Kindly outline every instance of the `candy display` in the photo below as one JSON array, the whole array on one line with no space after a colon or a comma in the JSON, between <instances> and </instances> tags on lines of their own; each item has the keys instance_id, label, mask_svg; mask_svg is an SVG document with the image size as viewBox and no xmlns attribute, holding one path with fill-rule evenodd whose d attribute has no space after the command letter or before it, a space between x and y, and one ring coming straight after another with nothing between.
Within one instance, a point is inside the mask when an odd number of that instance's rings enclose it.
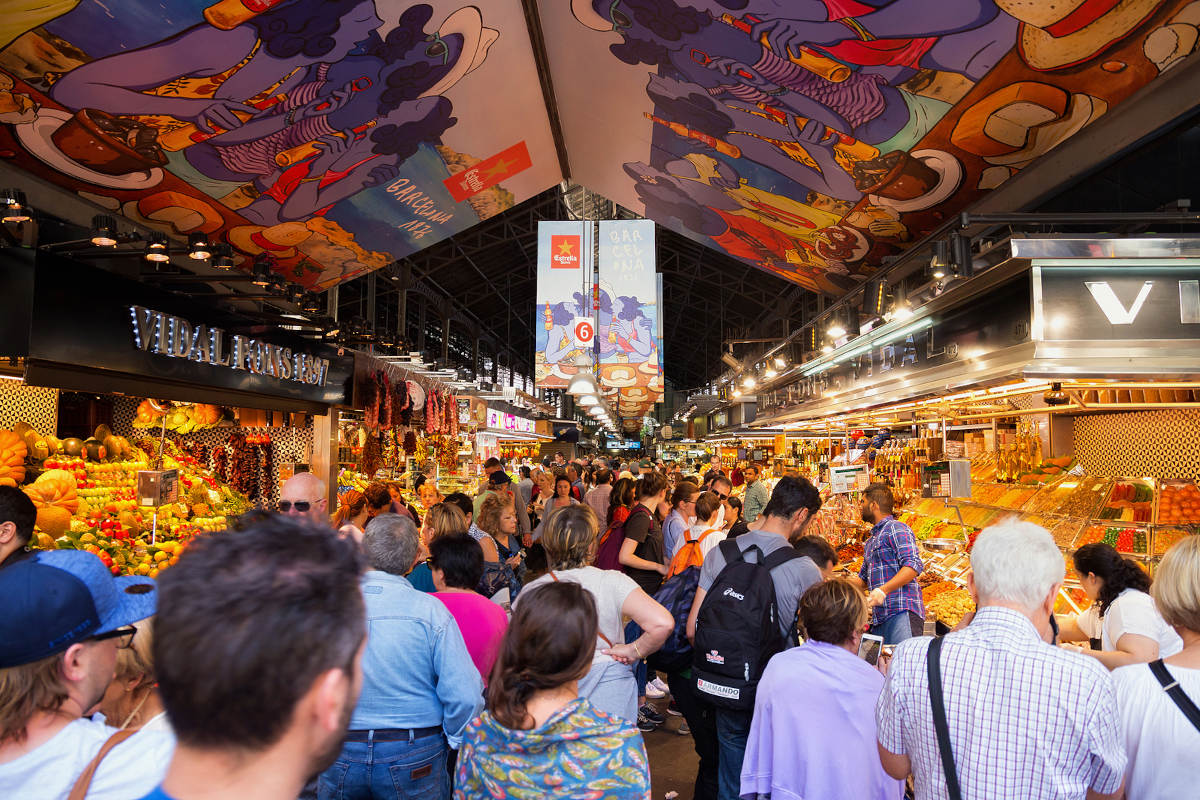
<instances>
[{"instance_id":1,"label":"candy display","mask_svg":"<svg viewBox=\"0 0 1200 800\"><path fill-rule=\"evenodd\" d=\"M1200 524L1200 489L1194 483L1173 482L1163 485L1159 498L1156 522L1169 525L1182 524Z\"/></svg>"},{"instance_id":2,"label":"candy display","mask_svg":"<svg viewBox=\"0 0 1200 800\"><path fill-rule=\"evenodd\" d=\"M1117 520L1128 522L1151 522L1154 494L1154 487L1152 483L1144 481L1116 481L1113 486L1104 505L1098 512L1098 518Z\"/></svg>"}]
</instances>

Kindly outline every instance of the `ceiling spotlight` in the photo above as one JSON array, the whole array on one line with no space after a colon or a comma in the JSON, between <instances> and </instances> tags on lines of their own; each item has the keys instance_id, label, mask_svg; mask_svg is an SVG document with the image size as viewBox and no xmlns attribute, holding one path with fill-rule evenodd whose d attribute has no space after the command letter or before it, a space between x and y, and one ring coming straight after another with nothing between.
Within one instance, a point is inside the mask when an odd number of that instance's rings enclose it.
<instances>
[{"instance_id":1,"label":"ceiling spotlight","mask_svg":"<svg viewBox=\"0 0 1200 800\"><path fill-rule=\"evenodd\" d=\"M168 262L170 258L168 251L168 240L165 234L160 232L152 232L147 238L147 242L144 257L148 261L159 263Z\"/></svg>"},{"instance_id":2,"label":"ceiling spotlight","mask_svg":"<svg viewBox=\"0 0 1200 800\"><path fill-rule=\"evenodd\" d=\"M299 284L289 283L286 290L288 300L293 303L298 305L300 305L306 294L306 290Z\"/></svg>"},{"instance_id":3,"label":"ceiling spotlight","mask_svg":"<svg viewBox=\"0 0 1200 800\"><path fill-rule=\"evenodd\" d=\"M261 254L254 259L251 274L252 278L251 281L252 285L260 287L266 287L271 283L273 266L272 261L269 256Z\"/></svg>"},{"instance_id":4,"label":"ceiling spotlight","mask_svg":"<svg viewBox=\"0 0 1200 800\"><path fill-rule=\"evenodd\" d=\"M776 356L774 359L774 365L776 369L782 371L787 367L787 362L783 357Z\"/></svg>"},{"instance_id":5,"label":"ceiling spotlight","mask_svg":"<svg viewBox=\"0 0 1200 800\"><path fill-rule=\"evenodd\" d=\"M117 227L115 218L109 215L102 214L93 216L91 230L91 242L97 246L115 246L117 242Z\"/></svg>"},{"instance_id":6,"label":"ceiling spotlight","mask_svg":"<svg viewBox=\"0 0 1200 800\"><path fill-rule=\"evenodd\" d=\"M950 253L949 242L945 240L940 240L933 243L933 254L929 263L929 276L935 280L940 280L945 277L946 271L950 264Z\"/></svg>"},{"instance_id":7,"label":"ceiling spotlight","mask_svg":"<svg viewBox=\"0 0 1200 800\"><path fill-rule=\"evenodd\" d=\"M768 367L764 372L764 377L770 379L776 377L778 373L774 368Z\"/></svg>"},{"instance_id":8,"label":"ceiling spotlight","mask_svg":"<svg viewBox=\"0 0 1200 800\"><path fill-rule=\"evenodd\" d=\"M1070 403L1070 397L1063 391L1061 382L1053 382L1051 386L1050 390L1044 393L1042 397L1043 401L1048 405L1053 406L1064 405Z\"/></svg>"},{"instance_id":9,"label":"ceiling spotlight","mask_svg":"<svg viewBox=\"0 0 1200 800\"><path fill-rule=\"evenodd\" d=\"M232 269L234 264L232 252L232 248L229 244L221 243L217 243L212 246L212 251L211 265L215 268L225 270Z\"/></svg>"},{"instance_id":10,"label":"ceiling spotlight","mask_svg":"<svg viewBox=\"0 0 1200 800\"><path fill-rule=\"evenodd\" d=\"M280 296L285 295L286 291L287 281L280 275L276 274L272 274L267 288L268 293Z\"/></svg>"},{"instance_id":11,"label":"ceiling spotlight","mask_svg":"<svg viewBox=\"0 0 1200 800\"><path fill-rule=\"evenodd\" d=\"M2 220L5 223L16 223L25 222L31 219L25 193L17 189L5 189L0 191L0 203L4 208Z\"/></svg>"},{"instance_id":12,"label":"ceiling spotlight","mask_svg":"<svg viewBox=\"0 0 1200 800\"><path fill-rule=\"evenodd\" d=\"M733 392L733 397L738 398L736 397L740 397L744 394L743 393L740 389L735 389Z\"/></svg>"},{"instance_id":13,"label":"ceiling spotlight","mask_svg":"<svg viewBox=\"0 0 1200 800\"><path fill-rule=\"evenodd\" d=\"M188 238L189 244L189 258L196 260L207 260L211 255L212 250L206 234L202 233L191 233Z\"/></svg>"},{"instance_id":14,"label":"ceiling spotlight","mask_svg":"<svg viewBox=\"0 0 1200 800\"><path fill-rule=\"evenodd\" d=\"M821 353L826 354L833 352L833 347L830 343L826 343L821 347Z\"/></svg>"},{"instance_id":15,"label":"ceiling spotlight","mask_svg":"<svg viewBox=\"0 0 1200 800\"><path fill-rule=\"evenodd\" d=\"M335 320L327 320L326 324L325 335L326 337L331 338L338 336L341 332L341 325Z\"/></svg>"},{"instance_id":16,"label":"ceiling spotlight","mask_svg":"<svg viewBox=\"0 0 1200 800\"><path fill-rule=\"evenodd\" d=\"M908 299L903 283L898 283L894 291L894 298L893 305L890 316L891 320L905 320L911 318L914 313L911 304Z\"/></svg>"},{"instance_id":17,"label":"ceiling spotlight","mask_svg":"<svg viewBox=\"0 0 1200 800\"><path fill-rule=\"evenodd\" d=\"M750 389L754 388L756 384L755 379L751 376L746 376L743 381L742 384L745 388Z\"/></svg>"},{"instance_id":18,"label":"ceiling spotlight","mask_svg":"<svg viewBox=\"0 0 1200 800\"><path fill-rule=\"evenodd\" d=\"M305 313L316 313L320 311L321 307L320 296L315 292L310 291L305 293L300 302L300 308Z\"/></svg>"},{"instance_id":19,"label":"ceiling spotlight","mask_svg":"<svg viewBox=\"0 0 1200 800\"><path fill-rule=\"evenodd\" d=\"M841 338L846 335L847 331L839 315L835 314L831 321L829 328L827 329L827 333L832 339L836 340Z\"/></svg>"}]
</instances>

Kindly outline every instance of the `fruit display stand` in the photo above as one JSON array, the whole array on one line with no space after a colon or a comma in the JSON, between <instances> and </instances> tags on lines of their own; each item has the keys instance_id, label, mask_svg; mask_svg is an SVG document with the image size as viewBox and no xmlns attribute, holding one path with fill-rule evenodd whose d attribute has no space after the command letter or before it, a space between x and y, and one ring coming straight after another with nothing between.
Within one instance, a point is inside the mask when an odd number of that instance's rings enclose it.
<instances>
[{"instance_id":1,"label":"fruit display stand","mask_svg":"<svg viewBox=\"0 0 1200 800\"><path fill-rule=\"evenodd\" d=\"M250 502L170 441L162 442L161 468L179 470L180 500L158 509L156 525L151 511L137 505L137 472L151 468L159 452L160 440L147 438L133 445L123 437L114 437L104 425L79 450L73 440L42 436L23 425L20 448L11 442L16 431L0 431L0 443L8 441L7 461L22 459L21 487L38 508L33 544L38 549L77 549L95 553L114 574L135 574L153 576L172 564L190 539L201 532L225 530L228 518L250 509ZM34 452L45 457L31 456L25 440L38 440Z\"/></svg>"}]
</instances>

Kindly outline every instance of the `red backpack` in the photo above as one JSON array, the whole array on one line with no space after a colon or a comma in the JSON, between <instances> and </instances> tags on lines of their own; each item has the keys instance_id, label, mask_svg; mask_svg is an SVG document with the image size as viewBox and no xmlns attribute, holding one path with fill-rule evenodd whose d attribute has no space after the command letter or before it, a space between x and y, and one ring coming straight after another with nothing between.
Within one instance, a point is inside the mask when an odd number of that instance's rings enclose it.
<instances>
[{"instance_id":1,"label":"red backpack","mask_svg":"<svg viewBox=\"0 0 1200 800\"><path fill-rule=\"evenodd\" d=\"M615 522L609 526L601 536L594 564L597 568L624 571L619 561L619 556L625 537L624 528L628 521L639 509L645 513L649 513L643 505L639 504L620 522Z\"/></svg>"}]
</instances>

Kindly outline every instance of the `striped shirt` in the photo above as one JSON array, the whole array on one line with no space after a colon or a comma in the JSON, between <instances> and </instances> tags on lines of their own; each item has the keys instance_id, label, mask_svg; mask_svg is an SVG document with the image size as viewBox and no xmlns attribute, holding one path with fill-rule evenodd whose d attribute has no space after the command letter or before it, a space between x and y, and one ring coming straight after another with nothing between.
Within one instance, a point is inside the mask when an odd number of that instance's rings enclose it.
<instances>
[{"instance_id":1,"label":"striped shirt","mask_svg":"<svg viewBox=\"0 0 1200 800\"><path fill-rule=\"evenodd\" d=\"M907 566L920 574L924 568L912 529L888 515L874 526L864 548L864 561L859 575L870 590L880 587L895 576L901 568ZM883 604L873 608L872 624L879 625L897 614L908 611L924 619L925 609L919 584L914 580L887 595Z\"/></svg>"},{"instance_id":2,"label":"striped shirt","mask_svg":"<svg viewBox=\"0 0 1200 800\"><path fill-rule=\"evenodd\" d=\"M1108 671L1094 659L1057 648L1044 642L1029 619L1015 610L987 605L964 630L947 635L940 660L950 741L964 800L1084 800L1089 789L1106 795L1121 787L1126 762L1113 681ZM879 744L891 753L909 755L917 798L948 798L932 714L926 660L930 637L920 637L901 643L896 650L876 710Z\"/></svg>"}]
</instances>

